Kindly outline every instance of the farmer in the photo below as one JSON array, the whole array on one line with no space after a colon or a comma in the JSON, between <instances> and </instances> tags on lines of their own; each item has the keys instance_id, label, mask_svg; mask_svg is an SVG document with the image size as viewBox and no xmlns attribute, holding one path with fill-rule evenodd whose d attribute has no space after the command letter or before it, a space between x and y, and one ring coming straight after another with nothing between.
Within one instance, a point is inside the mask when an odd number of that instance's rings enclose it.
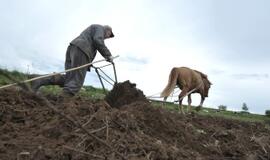
<instances>
[{"instance_id":1,"label":"farmer","mask_svg":"<svg viewBox=\"0 0 270 160\"><path fill-rule=\"evenodd\" d=\"M71 42L67 49L66 53L65 68L66 70L72 68L80 66L89 63L93 61L96 55L98 50L102 56L109 62L113 62L111 53L104 43L104 40L110 38L114 37L111 26L105 25L104 26L97 24L93 24L87 28L76 38ZM41 86L48 85L58 85L64 88L63 89L61 96L66 97L71 97L75 95L81 88L84 82L87 71L90 71L90 67L86 67L81 69L69 72L64 75L58 75L42 79L36 80L31 83L31 87L34 92L38 91Z\"/></svg>"}]
</instances>

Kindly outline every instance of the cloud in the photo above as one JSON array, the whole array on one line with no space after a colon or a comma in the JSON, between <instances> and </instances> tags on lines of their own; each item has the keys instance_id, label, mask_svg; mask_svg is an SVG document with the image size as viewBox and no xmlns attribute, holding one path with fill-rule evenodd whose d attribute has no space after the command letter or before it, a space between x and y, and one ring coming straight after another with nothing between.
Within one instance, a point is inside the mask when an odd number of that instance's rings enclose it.
<instances>
[{"instance_id":1,"label":"cloud","mask_svg":"<svg viewBox=\"0 0 270 160\"><path fill-rule=\"evenodd\" d=\"M149 62L146 58L140 57L128 56L123 57L119 58L121 59L121 61L125 62L133 64L131 63L133 63L137 65L145 65Z\"/></svg>"},{"instance_id":2,"label":"cloud","mask_svg":"<svg viewBox=\"0 0 270 160\"><path fill-rule=\"evenodd\" d=\"M247 74L239 73L241 74L233 74L232 77L236 79L257 79L255 80L268 79L269 78L269 74L265 73L266 74L259 74L255 73Z\"/></svg>"},{"instance_id":3,"label":"cloud","mask_svg":"<svg viewBox=\"0 0 270 160\"><path fill-rule=\"evenodd\" d=\"M214 75L222 75L226 73L224 70L214 69L213 69L209 71L209 74Z\"/></svg>"}]
</instances>

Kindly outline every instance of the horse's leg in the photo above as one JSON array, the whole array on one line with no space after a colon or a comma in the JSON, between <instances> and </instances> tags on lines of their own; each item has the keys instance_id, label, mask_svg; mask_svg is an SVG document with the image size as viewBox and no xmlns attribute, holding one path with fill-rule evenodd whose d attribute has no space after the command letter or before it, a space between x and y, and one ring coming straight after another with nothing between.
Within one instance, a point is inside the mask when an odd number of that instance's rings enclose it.
<instances>
[{"instance_id":1,"label":"horse's leg","mask_svg":"<svg viewBox=\"0 0 270 160\"><path fill-rule=\"evenodd\" d=\"M205 98L202 94L201 96L201 101L199 107L202 107L203 103L205 99Z\"/></svg>"},{"instance_id":2,"label":"horse's leg","mask_svg":"<svg viewBox=\"0 0 270 160\"><path fill-rule=\"evenodd\" d=\"M165 104L167 97L164 97L162 105L162 108L165 108Z\"/></svg>"},{"instance_id":3,"label":"horse's leg","mask_svg":"<svg viewBox=\"0 0 270 160\"><path fill-rule=\"evenodd\" d=\"M196 109L197 111L201 110L203 103L205 99L205 98L201 93L201 101L199 105Z\"/></svg>"},{"instance_id":4,"label":"horse's leg","mask_svg":"<svg viewBox=\"0 0 270 160\"><path fill-rule=\"evenodd\" d=\"M182 114L186 114L184 113L183 106L182 106L182 101L183 101L183 99L180 100L180 98L179 98L179 106L178 106L179 112L181 112ZM180 97L180 96L179 96Z\"/></svg>"},{"instance_id":5,"label":"horse's leg","mask_svg":"<svg viewBox=\"0 0 270 160\"><path fill-rule=\"evenodd\" d=\"M182 114L184 114L183 105L182 107L182 102L184 98L185 95L187 94L188 90L187 88L184 88L181 92L179 96L179 113L180 111L180 107L181 109Z\"/></svg>"},{"instance_id":6,"label":"horse's leg","mask_svg":"<svg viewBox=\"0 0 270 160\"><path fill-rule=\"evenodd\" d=\"M191 111L191 102L192 104L191 94L189 94L188 97L188 103L187 112Z\"/></svg>"}]
</instances>

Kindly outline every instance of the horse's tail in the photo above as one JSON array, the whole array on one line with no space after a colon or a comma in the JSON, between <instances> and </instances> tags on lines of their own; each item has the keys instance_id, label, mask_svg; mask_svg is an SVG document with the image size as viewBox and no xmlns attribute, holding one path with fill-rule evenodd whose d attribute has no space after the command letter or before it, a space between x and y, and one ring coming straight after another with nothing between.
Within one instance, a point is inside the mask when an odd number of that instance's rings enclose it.
<instances>
[{"instance_id":1,"label":"horse's tail","mask_svg":"<svg viewBox=\"0 0 270 160\"><path fill-rule=\"evenodd\" d=\"M170 73L168 83L164 90L162 92L160 96L161 97L167 98L174 89L175 86L177 82L177 68L173 68Z\"/></svg>"}]
</instances>

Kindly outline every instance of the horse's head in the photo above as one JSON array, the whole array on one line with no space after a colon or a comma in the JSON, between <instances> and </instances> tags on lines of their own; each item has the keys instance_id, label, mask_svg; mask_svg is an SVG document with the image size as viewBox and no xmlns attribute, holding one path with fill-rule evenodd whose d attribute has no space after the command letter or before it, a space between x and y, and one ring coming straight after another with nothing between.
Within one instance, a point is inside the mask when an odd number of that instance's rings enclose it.
<instances>
[{"instance_id":1,"label":"horse's head","mask_svg":"<svg viewBox=\"0 0 270 160\"><path fill-rule=\"evenodd\" d=\"M210 88L212 84L208 79L206 76L204 79L203 77L204 89L204 96L207 97L208 97L208 93Z\"/></svg>"}]
</instances>

